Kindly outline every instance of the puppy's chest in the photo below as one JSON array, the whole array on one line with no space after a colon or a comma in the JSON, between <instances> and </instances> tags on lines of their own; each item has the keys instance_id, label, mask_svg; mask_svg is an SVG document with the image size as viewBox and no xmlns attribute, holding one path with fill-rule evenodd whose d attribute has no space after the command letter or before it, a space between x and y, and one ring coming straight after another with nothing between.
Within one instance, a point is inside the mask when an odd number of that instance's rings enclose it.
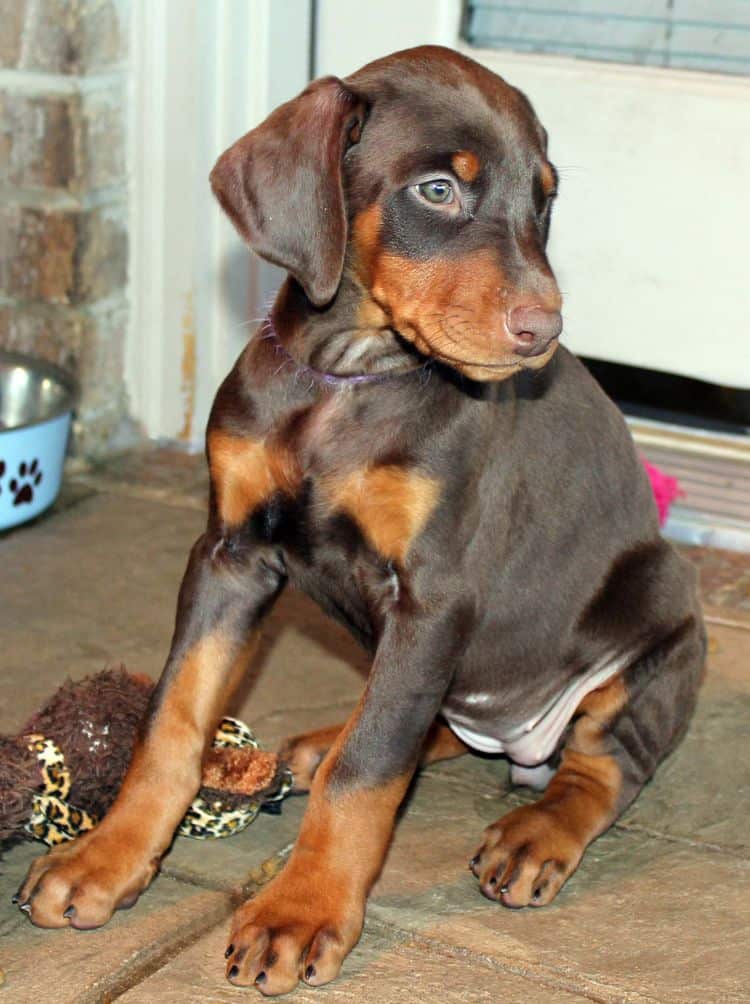
<instances>
[{"instance_id":1,"label":"puppy's chest","mask_svg":"<svg viewBox=\"0 0 750 1004\"><path fill-rule=\"evenodd\" d=\"M223 525L229 529L243 527L260 539L286 547L311 562L317 551L344 550L351 559L363 552L387 566L403 566L410 550L440 501L440 480L422 465L407 459L392 446L400 438L394 422L368 423L366 416L358 415L346 398L333 397L280 418L260 435L239 436L217 429L209 435L209 457L217 509Z\"/></svg>"}]
</instances>

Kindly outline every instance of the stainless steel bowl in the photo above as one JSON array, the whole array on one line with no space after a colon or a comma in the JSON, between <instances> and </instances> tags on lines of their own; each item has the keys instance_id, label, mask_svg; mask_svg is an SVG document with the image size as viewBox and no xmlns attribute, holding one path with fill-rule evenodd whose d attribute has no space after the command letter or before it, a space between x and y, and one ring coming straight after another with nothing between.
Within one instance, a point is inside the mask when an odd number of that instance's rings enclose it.
<instances>
[{"instance_id":1,"label":"stainless steel bowl","mask_svg":"<svg viewBox=\"0 0 750 1004\"><path fill-rule=\"evenodd\" d=\"M0 531L33 518L53 503L59 491L72 414L77 398L77 387L74 379L61 368L21 354L0 350Z\"/></svg>"}]
</instances>

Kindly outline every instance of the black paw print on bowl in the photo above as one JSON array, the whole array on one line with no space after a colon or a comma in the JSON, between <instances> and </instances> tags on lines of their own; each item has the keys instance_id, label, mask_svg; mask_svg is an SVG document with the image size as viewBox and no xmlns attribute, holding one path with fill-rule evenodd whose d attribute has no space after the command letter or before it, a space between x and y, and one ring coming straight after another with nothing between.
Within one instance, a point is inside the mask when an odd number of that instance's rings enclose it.
<instances>
[{"instance_id":1,"label":"black paw print on bowl","mask_svg":"<svg viewBox=\"0 0 750 1004\"><path fill-rule=\"evenodd\" d=\"M34 459L28 465L25 461L19 464L17 477L10 480L9 488L13 496L13 506L31 503L34 497L34 490L42 481L43 473L39 467L38 460Z\"/></svg>"}]
</instances>

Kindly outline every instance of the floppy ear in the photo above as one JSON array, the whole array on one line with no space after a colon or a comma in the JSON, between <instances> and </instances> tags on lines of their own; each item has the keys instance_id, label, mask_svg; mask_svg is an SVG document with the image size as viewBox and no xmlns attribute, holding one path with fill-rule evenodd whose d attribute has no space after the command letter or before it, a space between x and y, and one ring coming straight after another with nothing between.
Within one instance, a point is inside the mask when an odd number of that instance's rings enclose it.
<instances>
[{"instance_id":1,"label":"floppy ear","mask_svg":"<svg viewBox=\"0 0 750 1004\"><path fill-rule=\"evenodd\" d=\"M319 307L333 299L341 278L347 237L347 219L342 180L342 160L348 146L358 138L364 115L364 104L334 76L313 81L298 97L280 106L259 126L244 136L220 157L210 175L212 190L241 235L259 255L289 271L301 284L310 300Z\"/></svg>"}]
</instances>

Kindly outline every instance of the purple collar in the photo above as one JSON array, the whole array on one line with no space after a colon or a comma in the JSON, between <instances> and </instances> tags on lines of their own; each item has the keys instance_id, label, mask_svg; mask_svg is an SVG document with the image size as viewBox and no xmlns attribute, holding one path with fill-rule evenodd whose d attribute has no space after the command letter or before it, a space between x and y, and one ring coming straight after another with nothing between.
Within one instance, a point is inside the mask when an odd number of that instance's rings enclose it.
<instances>
[{"instance_id":1,"label":"purple collar","mask_svg":"<svg viewBox=\"0 0 750 1004\"><path fill-rule=\"evenodd\" d=\"M342 375L319 370L307 364L299 362L282 343L269 316L265 318L259 330L259 337L273 342L276 353L284 356L285 360L292 363L295 367L297 375L306 376L325 386L332 387L340 387L382 383L415 373L426 371L429 365L429 361L417 366L395 372L373 373Z\"/></svg>"}]
</instances>

